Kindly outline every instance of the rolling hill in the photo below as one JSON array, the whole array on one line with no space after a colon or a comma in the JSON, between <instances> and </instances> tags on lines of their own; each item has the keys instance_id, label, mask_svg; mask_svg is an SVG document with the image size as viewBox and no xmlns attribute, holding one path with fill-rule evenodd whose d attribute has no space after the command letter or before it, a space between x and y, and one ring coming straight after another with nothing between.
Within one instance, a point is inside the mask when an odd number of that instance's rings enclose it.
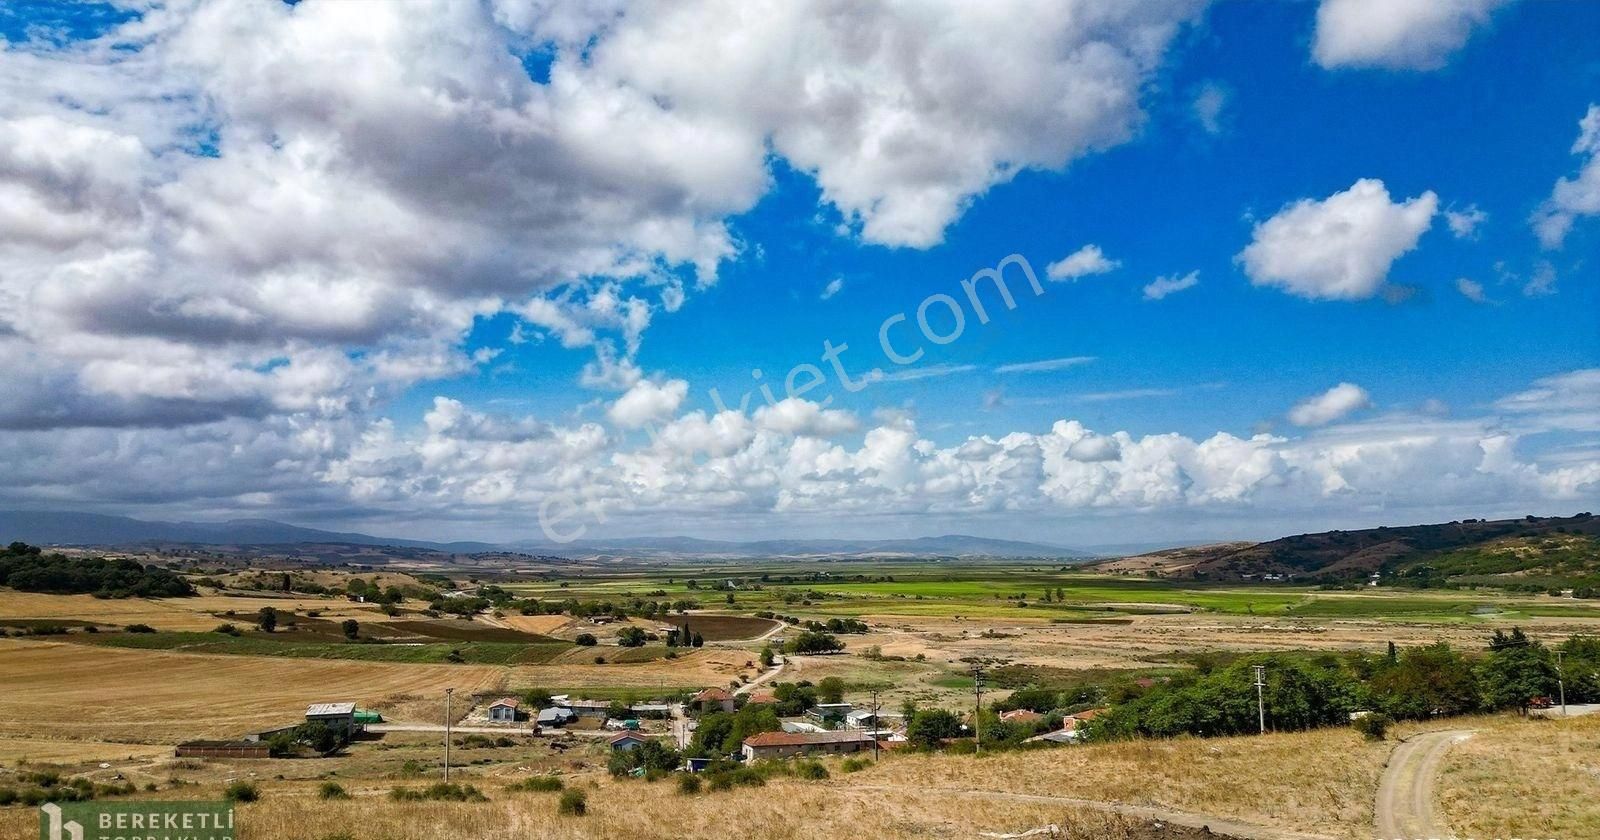
<instances>
[{"instance_id":1,"label":"rolling hill","mask_svg":"<svg viewBox=\"0 0 1600 840\"><path fill-rule=\"evenodd\" d=\"M1104 570L1198 580L1239 581L1266 579L1290 579L1303 582L1347 582L1361 580L1376 572L1413 585L1430 586L1463 583L1507 584L1572 583L1600 575L1600 518L1583 513L1569 517L1529 517L1507 520L1465 520L1447 523L1301 534L1255 544L1230 543L1160 552L1109 561L1096 565Z\"/></svg>"}]
</instances>

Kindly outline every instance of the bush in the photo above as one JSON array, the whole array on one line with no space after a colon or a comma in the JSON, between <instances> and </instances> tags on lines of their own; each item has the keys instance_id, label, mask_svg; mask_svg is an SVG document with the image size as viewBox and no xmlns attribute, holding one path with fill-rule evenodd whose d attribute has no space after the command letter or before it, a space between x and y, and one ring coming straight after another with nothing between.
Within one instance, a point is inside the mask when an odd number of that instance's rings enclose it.
<instances>
[{"instance_id":1,"label":"bush","mask_svg":"<svg viewBox=\"0 0 1600 840\"><path fill-rule=\"evenodd\" d=\"M508 786L508 790L539 792L556 792L564 789L564 783L560 777L545 775L547 776L534 776L517 783Z\"/></svg>"},{"instance_id":2,"label":"bush","mask_svg":"<svg viewBox=\"0 0 1600 840\"><path fill-rule=\"evenodd\" d=\"M1370 712L1352 721L1353 728L1365 736L1368 740L1381 741L1385 739L1388 729L1392 725L1393 721L1389 716L1379 712Z\"/></svg>"},{"instance_id":3,"label":"bush","mask_svg":"<svg viewBox=\"0 0 1600 840\"><path fill-rule=\"evenodd\" d=\"M440 782L423 789L393 788L390 793L390 798L396 801L444 801L467 802L485 802L489 799L475 786Z\"/></svg>"},{"instance_id":4,"label":"bush","mask_svg":"<svg viewBox=\"0 0 1600 840\"><path fill-rule=\"evenodd\" d=\"M871 762L863 758L852 757L845 760L841 765L841 769L847 773L852 773L860 771L871 765Z\"/></svg>"},{"instance_id":5,"label":"bush","mask_svg":"<svg viewBox=\"0 0 1600 840\"><path fill-rule=\"evenodd\" d=\"M319 798L325 800L346 800L351 798L344 788L336 782L330 781L325 781L319 788Z\"/></svg>"},{"instance_id":6,"label":"bush","mask_svg":"<svg viewBox=\"0 0 1600 840\"><path fill-rule=\"evenodd\" d=\"M124 628L124 632L129 633L155 633L156 629L144 623L136 623L128 625Z\"/></svg>"},{"instance_id":7,"label":"bush","mask_svg":"<svg viewBox=\"0 0 1600 840\"><path fill-rule=\"evenodd\" d=\"M568 816L584 816L587 812L587 798L585 793L581 790L574 789L563 792L558 803L558 814Z\"/></svg>"},{"instance_id":8,"label":"bush","mask_svg":"<svg viewBox=\"0 0 1600 840\"><path fill-rule=\"evenodd\" d=\"M801 779L814 780L821 780L829 778L829 772L820 762L814 761L798 762L794 767L794 775Z\"/></svg>"},{"instance_id":9,"label":"bush","mask_svg":"<svg viewBox=\"0 0 1600 840\"><path fill-rule=\"evenodd\" d=\"M597 638L592 634L588 633L584 633L579 635L574 639L574 643L580 646L593 646L597 644Z\"/></svg>"},{"instance_id":10,"label":"bush","mask_svg":"<svg viewBox=\"0 0 1600 840\"><path fill-rule=\"evenodd\" d=\"M241 781L237 781L227 786L222 796L228 801L238 803L256 802L259 798L259 792L256 786L252 783Z\"/></svg>"},{"instance_id":11,"label":"bush","mask_svg":"<svg viewBox=\"0 0 1600 840\"><path fill-rule=\"evenodd\" d=\"M678 793L685 796L698 794L702 788L701 781L699 777L691 773L685 773L678 776L677 783Z\"/></svg>"},{"instance_id":12,"label":"bush","mask_svg":"<svg viewBox=\"0 0 1600 840\"><path fill-rule=\"evenodd\" d=\"M236 637L241 634L237 627L230 623L224 623L215 628L213 632Z\"/></svg>"}]
</instances>

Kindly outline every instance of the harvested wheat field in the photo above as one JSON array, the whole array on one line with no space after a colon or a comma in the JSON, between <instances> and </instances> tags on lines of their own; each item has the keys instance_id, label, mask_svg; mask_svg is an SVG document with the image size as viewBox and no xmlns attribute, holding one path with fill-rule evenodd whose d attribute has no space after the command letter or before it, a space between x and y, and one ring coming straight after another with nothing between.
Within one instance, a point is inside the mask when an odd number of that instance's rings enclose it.
<instances>
[{"instance_id":1,"label":"harvested wheat field","mask_svg":"<svg viewBox=\"0 0 1600 840\"><path fill-rule=\"evenodd\" d=\"M1461 837L1507 837L1600 838L1600 714L1564 719L1503 717L1479 719L1484 725L1469 722L1450 728L1477 728L1474 736L1453 746L1445 758L1437 792L1442 821Z\"/></svg>"},{"instance_id":2,"label":"harvested wheat field","mask_svg":"<svg viewBox=\"0 0 1600 840\"><path fill-rule=\"evenodd\" d=\"M491 690L500 683L505 669L490 666L418 665L238 656L213 656L104 648L71 644L0 640L0 734L165 743L201 738L235 737L264 728L298 721L309 702L343 700L375 705L395 696L438 693L448 686L463 692Z\"/></svg>"},{"instance_id":3,"label":"harvested wheat field","mask_svg":"<svg viewBox=\"0 0 1600 840\"><path fill-rule=\"evenodd\" d=\"M517 689L535 686L563 690L622 688L703 688L707 686L723 686L739 676L753 677L761 671L754 654L740 649L708 648L684 652L674 659L660 658L645 662L609 662L619 652L617 648L586 647L567 651L548 664L512 666L508 686ZM608 664L593 664L595 656L607 658Z\"/></svg>"},{"instance_id":4,"label":"harvested wheat field","mask_svg":"<svg viewBox=\"0 0 1600 840\"><path fill-rule=\"evenodd\" d=\"M539 615L533 616L507 615L500 618L478 618L484 621L524 632L542 635L555 634L574 621L571 617L564 615Z\"/></svg>"},{"instance_id":5,"label":"harvested wheat field","mask_svg":"<svg viewBox=\"0 0 1600 840\"><path fill-rule=\"evenodd\" d=\"M173 752L169 746L102 742L61 739L0 737L0 765L45 764L75 765L87 763L140 760L169 755Z\"/></svg>"}]
</instances>

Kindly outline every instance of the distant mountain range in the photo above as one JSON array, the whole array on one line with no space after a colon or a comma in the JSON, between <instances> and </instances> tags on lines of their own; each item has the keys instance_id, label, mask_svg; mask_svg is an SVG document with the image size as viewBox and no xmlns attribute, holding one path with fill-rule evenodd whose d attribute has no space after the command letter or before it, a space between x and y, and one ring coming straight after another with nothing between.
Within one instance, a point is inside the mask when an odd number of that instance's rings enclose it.
<instances>
[{"instance_id":1,"label":"distant mountain range","mask_svg":"<svg viewBox=\"0 0 1600 840\"><path fill-rule=\"evenodd\" d=\"M598 556L655 557L890 556L954 556L1086 560L1096 555L1055 545L961 535L882 540L804 540L719 541L677 536L588 541L565 544L531 540L502 543L476 542L431 542L307 528L264 519L238 519L212 523L144 521L127 517L60 511L0 511L0 543L18 540L41 545L100 547L127 547L155 544L180 544L254 546L334 543L423 549L454 554L470 554L508 551L574 557Z\"/></svg>"}]
</instances>

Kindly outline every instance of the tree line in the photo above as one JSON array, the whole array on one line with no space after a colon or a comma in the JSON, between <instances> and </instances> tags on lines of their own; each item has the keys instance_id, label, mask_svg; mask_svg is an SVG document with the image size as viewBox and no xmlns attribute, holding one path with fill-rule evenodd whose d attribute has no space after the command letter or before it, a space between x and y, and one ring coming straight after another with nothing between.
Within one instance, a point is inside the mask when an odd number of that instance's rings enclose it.
<instances>
[{"instance_id":1,"label":"tree line","mask_svg":"<svg viewBox=\"0 0 1600 840\"><path fill-rule=\"evenodd\" d=\"M1418 719L1513 709L1525 714L1532 706L1555 702L1563 679L1568 703L1600 702L1600 637L1573 636L1552 649L1516 628L1508 632L1496 630L1484 650L1468 654L1442 642L1400 650L1391 644L1387 653L1304 656L1273 654L1245 657L1223 667L1176 676L1118 704L1087 723L1089 738L1103 738L1237 735L1256 732L1259 726L1254 668L1265 667L1264 701L1267 726L1277 731L1347 724L1353 713L1379 714L1393 719Z\"/></svg>"},{"instance_id":2,"label":"tree line","mask_svg":"<svg viewBox=\"0 0 1600 840\"><path fill-rule=\"evenodd\" d=\"M193 587L181 577L167 569L153 565L147 566L130 559L109 559L101 557L69 557L58 553L46 554L39 547L20 542L13 542L0 551L0 585L23 591L59 594L90 594L104 598L153 597L178 597L195 595Z\"/></svg>"}]
</instances>

